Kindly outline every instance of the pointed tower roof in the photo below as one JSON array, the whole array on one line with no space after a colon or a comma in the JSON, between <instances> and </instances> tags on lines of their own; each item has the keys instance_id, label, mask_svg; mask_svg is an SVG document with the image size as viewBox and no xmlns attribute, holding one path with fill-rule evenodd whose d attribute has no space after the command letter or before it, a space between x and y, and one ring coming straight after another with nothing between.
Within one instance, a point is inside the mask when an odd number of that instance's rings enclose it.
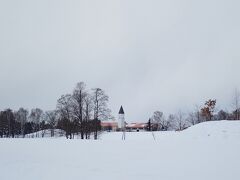
<instances>
[{"instance_id":1,"label":"pointed tower roof","mask_svg":"<svg viewBox=\"0 0 240 180\"><path fill-rule=\"evenodd\" d=\"M119 114L124 114L124 111L122 105L119 111Z\"/></svg>"}]
</instances>

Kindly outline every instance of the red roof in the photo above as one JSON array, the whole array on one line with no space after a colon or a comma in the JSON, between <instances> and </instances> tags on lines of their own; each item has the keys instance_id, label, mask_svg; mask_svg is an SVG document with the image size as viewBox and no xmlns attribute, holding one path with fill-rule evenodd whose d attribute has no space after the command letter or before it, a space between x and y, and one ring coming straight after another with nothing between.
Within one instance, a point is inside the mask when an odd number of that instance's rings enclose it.
<instances>
[{"instance_id":1,"label":"red roof","mask_svg":"<svg viewBox=\"0 0 240 180\"><path fill-rule=\"evenodd\" d=\"M101 122L101 126L104 127L117 127L118 125L118 123L116 122Z\"/></svg>"},{"instance_id":2,"label":"red roof","mask_svg":"<svg viewBox=\"0 0 240 180\"><path fill-rule=\"evenodd\" d=\"M141 128L145 128L147 126L146 123L130 123L132 124L127 124L126 127L129 128L135 128L136 129Z\"/></svg>"}]
</instances>

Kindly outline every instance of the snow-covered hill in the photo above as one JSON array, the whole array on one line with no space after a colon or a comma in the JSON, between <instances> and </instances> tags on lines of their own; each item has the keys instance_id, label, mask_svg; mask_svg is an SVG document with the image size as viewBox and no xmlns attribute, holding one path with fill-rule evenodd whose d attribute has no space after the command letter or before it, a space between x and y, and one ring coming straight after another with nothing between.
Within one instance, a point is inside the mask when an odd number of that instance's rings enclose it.
<instances>
[{"instance_id":1,"label":"snow-covered hill","mask_svg":"<svg viewBox=\"0 0 240 180\"><path fill-rule=\"evenodd\" d=\"M126 140L140 140L138 141L145 140L162 140L166 138L182 138L187 139L198 138L202 139L209 138L239 138L240 140L240 121L229 121L225 120L223 121L211 121L198 124L191 127L183 131L179 132L172 131L154 132L127 132L126 135ZM102 140L121 140L122 134L122 132L111 132L109 133L103 133L100 138Z\"/></svg>"},{"instance_id":2,"label":"snow-covered hill","mask_svg":"<svg viewBox=\"0 0 240 180\"><path fill-rule=\"evenodd\" d=\"M127 141L121 141L121 133L106 133L101 135L101 140L97 141L91 140L87 141L78 139L70 140L63 138L40 138L34 139L30 138L20 139L0 139L0 179L3 180L54 180L78 179L91 180L108 180L112 179L119 180L157 180L161 179L166 180L236 180L240 179L240 173L239 169L240 165L240 121L219 121L203 123L192 127L182 132L158 132L153 134L148 132L143 132L127 133ZM154 135L156 140L152 136Z\"/></svg>"},{"instance_id":3,"label":"snow-covered hill","mask_svg":"<svg viewBox=\"0 0 240 180\"><path fill-rule=\"evenodd\" d=\"M200 138L209 137L228 138L226 137L232 138L236 138L234 137L240 138L240 121L229 121L223 120L225 121L211 121L198 124L189 128L182 132L185 134L191 136Z\"/></svg>"}]
</instances>

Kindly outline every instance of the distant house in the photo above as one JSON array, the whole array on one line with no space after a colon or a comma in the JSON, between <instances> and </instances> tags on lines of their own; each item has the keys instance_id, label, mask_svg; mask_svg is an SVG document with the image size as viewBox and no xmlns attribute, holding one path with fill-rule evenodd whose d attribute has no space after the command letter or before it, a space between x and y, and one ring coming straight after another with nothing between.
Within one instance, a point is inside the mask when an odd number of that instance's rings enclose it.
<instances>
[{"instance_id":1,"label":"distant house","mask_svg":"<svg viewBox=\"0 0 240 180\"><path fill-rule=\"evenodd\" d=\"M118 127L118 122L112 121L102 121L101 123L101 127L103 131L117 131Z\"/></svg>"},{"instance_id":2,"label":"distant house","mask_svg":"<svg viewBox=\"0 0 240 180\"><path fill-rule=\"evenodd\" d=\"M104 131L119 131L118 122L112 121L102 121L101 124L101 129ZM133 131L143 131L147 129L147 123L133 123L127 124L125 121L126 130L130 132Z\"/></svg>"},{"instance_id":3,"label":"distant house","mask_svg":"<svg viewBox=\"0 0 240 180\"><path fill-rule=\"evenodd\" d=\"M146 129L147 128L147 124L145 123L129 123L131 124L127 124L126 127L127 131L142 131Z\"/></svg>"}]
</instances>

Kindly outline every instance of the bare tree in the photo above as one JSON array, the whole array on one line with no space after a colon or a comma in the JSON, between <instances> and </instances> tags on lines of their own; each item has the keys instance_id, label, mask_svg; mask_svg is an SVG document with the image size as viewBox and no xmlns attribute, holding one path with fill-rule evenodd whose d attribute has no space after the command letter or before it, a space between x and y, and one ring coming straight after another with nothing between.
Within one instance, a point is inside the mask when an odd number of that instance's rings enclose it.
<instances>
[{"instance_id":1,"label":"bare tree","mask_svg":"<svg viewBox=\"0 0 240 180\"><path fill-rule=\"evenodd\" d=\"M84 82L78 82L73 92L73 97L72 95L73 103L73 114L76 121L78 128L79 126L80 131L81 139L84 139L84 128L85 130L84 123L84 105L85 99L87 95L86 86Z\"/></svg>"},{"instance_id":2,"label":"bare tree","mask_svg":"<svg viewBox=\"0 0 240 180\"><path fill-rule=\"evenodd\" d=\"M57 111L55 110L51 111L47 111L45 114L46 116L46 120L49 124L51 129L51 137L54 137L54 131L57 121Z\"/></svg>"},{"instance_id":3,"label":"bare tree","mask_svg":"<svg viewBox=\"0 0 240 180\"><path fill-rule=\"evenodd\" d=\"M87 93L85 98L84 99L84 121L85 125L84 128L85 126L84 132L85 130L85 137L86 139L90 139L91 129L90 125L89 124L90 121L92 116L93 108L93 103L91 95L88 93Z\"/></svg>"},{"instance_id":4,"label":"bare tree","mask_svg":"<svg viewBox=\"0 0 240 180\"><path fill-rule=\"evenodd\" d=\"M175 116L175 127L177 131L181 131L187 128L188 127L187 122L185 118L185 116L183 112L181 111L179 111Z\"/></svg>"},{"instance_id":5,"label":"bare tree","mask_svg":"<svg viewBox=\"0 0 240 180\"><path fill-rule=\"evenodd\" d=\"M94 117L94 125L95 129L94 134L94 139L97 139L98 135L98 133L100 126L100 121L103 120L108 120L111 116L111 112L107 105L109 98L102 89L98 88L96 88L91 91L93 91L92 95L93 99Z\"/></svg>"},{"instance_id":6,"label":"bare tree","mask_svg":"<svg viewBox=\"0 0 240 180\"><path fill-rule=\"evenodd\" d=\"M9 125L8 120L6 117L6 111L0 111L0 137L2 138L7 135Z\"/></svg>"},{"instance_id":7,"label":"bare tree","mask_svg":"<svg viewBox=\"0 0 240 180\"><path fill-rule=\"evenodd\" d=\"M30 121L34 122L36 126L34 129L36 132L40 131L40 123L43 118L43 111L41 109L37 108L33 109L32 109L29 117ZM36 133L36 137L40 136L38 135L40 134Z\"/></svg>"},{"instance_id":8,"label":"bare tree","mask_svg":"<svg viewBox=\"0 0 240 180\"><path fill-rule=\"evenodd\" d=\"M7 123L8 125L7 132L6 136L7 134L7 137L11 137L14 138L15 136L15 119L13 111L10 109L6 109L4 112Z\"/></svg>"},{"instance_id":9,"label":"bare tree","mask_svg":"<svg viewBox=\"0 0 240 180\"><path fill-rule=\"evenodd\" d=\"M198 124L204 121L204 119L201 113L201 107L200 109L198 105L196 105L194 111L189 113L187 119L187 120L190 125L193 125Z\"/></svg>"},{"instance_id":10,"label":"bare tree","mask_svg":"<svg viewBox=\"0 0 240 180\"><path fill-rule=\"evenodd\" d=\"M24 109L25 108L20 108L16 113L16 121L20 122L21 126L21 133L22 137L25 137L24 131L25 125L27 121L28 115L28 110Z\"/></svg>"},{"instance_id":11,"label":"bare tree","mask_svg":"<svg viewBox=\"0 0 240 180\"><path fill-rule=\"evenodd\" d=\"M196 122L197 124L203 122L204 120L204 119L201 113L201 110L200 106L196 105L195 106L195 112L194 113L196 118Z\"/></svg>"},{"instance_id":12,"label":"bare tree","mask_svg":"<svg viewBox=\"0 0 240 180\"><path fill-rule=\"evenodd\" d=\"M98 88L96 88L92 90L94 92L92 93L94 108L94 119L102 120L106 120L110 118L111 116L111 112L109 108L108 109L108 104L109 98L102 89Z\"/></svg>"},{"instance_id":13,"label":"bare tree","mask_svg":"<svg viewBox=\"0 0 240 180\"><path fill-rule=\"evenodd\" d=\"M157 124L157 130L161 130L162 128L162 124L164 123L162 123L164 120L163 112L157 111L156 110L153 114L152 118L153 122L153 123Z\"/></svg>"},{"instance_id":14,"label":"bare tree","mask_svg":"<svg viewBox=\"0 0 240 180\"><path fill-rule=\"evenodd\" d=\"M169 118L167 119L164 117L163 112L157 111L155 111L152 117L153 122L157 124L158 128L156 129L165 131L169 130L169 129L171 126L171 122Z\"/></svg>"},{"instance_id":15,"label":"bare tree","mask_svg":"<svg viewBox=\"0 0 240 180\"><path fill-rule=\"evenodd\" d=\"M62 129L66 131L67 136L70 135L70 138L74 138L74 133L80 133L81 139L89 139L92 132L94 134L94 138L97 139L98 133L101 129L101 120L105 120L110 118L110 111L107 105L108 97L103 90L99 88L94 89L90 95L88 91L87 92L85 83L80 82L75 87L72 95L66 95L61 97L58 101L57 107L60 117L60 119L57 126Z\"/></svg>"},{"instance_id":16,"label":"bare tree","mask_svg":"<svg viewBox=\"0 0 240 180\"><path fill-rule=\"evenodd\" d=\"M169 114L168 119L168 123L169 121L170 127L168 127L172 130L174 130L174 124L175 116L173 114Z\"/></svg>"},{"instance_id":17,"label":"bare tree","mask_svg":"<svg viewBox=\"0 0 240 180\"><path fill-rule=\"evenodd\" d=\"M188 114L187 121L192 125L194 125L198 123L195 112L192 112Z\"/></svg>"},{"instance_id":18,"label":"bare tree","mask_svg":"<svg viewBox=\"0 0 240 180\"><path fill-rule=\"evenodd\" d=\"M72 96L69 94L65 94L67 95L62 95L60 99L58 99L57 106L57 110L59 114L60 118L59 123L61 125L59 125L64 131L65 129L66 135L67 140L68 138L72 139L73 137L73 129L72 124L71 122L73 121L72 114Z\"/></svg>"},{"instance_id":19,"label":"bare tree","mask_svg":"<svg viewBox=\"0 0 240 180\"><path fill-rule=\"evenodd\" d=\"M230 116L228 112L223 110L220 110L217 114L217 120L228 120Z\"/></svg>"}]
</instances>

